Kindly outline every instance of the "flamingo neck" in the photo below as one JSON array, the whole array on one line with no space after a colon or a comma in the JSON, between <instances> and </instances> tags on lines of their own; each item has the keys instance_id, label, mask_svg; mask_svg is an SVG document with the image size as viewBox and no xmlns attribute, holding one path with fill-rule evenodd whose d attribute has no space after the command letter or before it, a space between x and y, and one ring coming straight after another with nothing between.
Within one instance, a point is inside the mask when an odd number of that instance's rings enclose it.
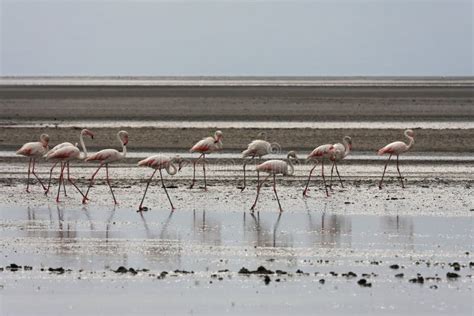
<instances>
[{"instance_id":1,"label":"flamingo neck","mask_svg":"<svg viewBox=\"0 0 474 316\"><path fill-rule=\"evenodd\" d=\"M348 155L350 152L352 147L347 140L344 140L344 146L345 148L344 157Z\"/></svg>"},{"instance_id":2,"label":"flamingo neck","mask_svg":"<svg viewBox=\"0 0 474 316\"><path fill-rule=\"evenodd\" d=\"M295 170L294 171L294 166L290 157L287 158L289 159L287 159L290 170L289 169L288 175L293 175Z\"/></svg>"},{"instance_id":3,"label":"flamingo neck","mask_svg":"<svg viewBox=\"0 0 474 316\"><path fill-rule=\"evenodd\" d=\"M83 135L81 132L80 137L80 142L83 152L82 158L80 159L83 159L87 158L88 155L87 150L83 139Z\"/></svg>"},{"instance_id":4,"label":"flamingo neck","mask_svg":"<svg viewBox=\"0 0 474 316\"><path fill-rule=\"evenodd\" d=\"M175 175L177 173L177 169L173 162L170 162L170 163L166 168L167 173L170 175Z\"/></svg>"},{"instance_id":5,"label":"flamingo neck","mask_svg":"<svg viewBox=\"0 0 474 316\"><path fill-rule=\"evenodd\" d=\"M127 150L126 146L123 141L120 137L120 132L119 134L118 132L117 137L122 146L122 151L121 155L123 159L124 158L126 157Z\"/></svg>"},{"instance_id":6,"label":"flamingo neck","mask_svg":"<svg viewBox=\"0 0 474 316\"><path fill-rule=\"evenodd\" d=\"M410 135L405 134L405 135L409 140L409 142L407 146L407 150L409 150L414 144L414 137L408 136Z\"/></svg>"}]
</instances>

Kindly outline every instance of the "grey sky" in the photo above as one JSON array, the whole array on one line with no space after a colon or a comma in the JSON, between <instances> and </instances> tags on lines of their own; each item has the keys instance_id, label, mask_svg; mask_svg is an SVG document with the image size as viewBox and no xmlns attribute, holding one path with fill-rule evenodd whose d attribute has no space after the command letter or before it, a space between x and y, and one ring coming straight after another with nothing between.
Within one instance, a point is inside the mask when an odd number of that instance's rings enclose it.
<instances>
[{"instance_id":1,"label":"grey sky","mask_svg":"<svg viewBox=\"0 0 474 316\"><path fill-rule=\"evenodd\" d=\"M317 75L473 75L473 0L407 0L287 1L65 1L0 0L1 6L1 75Z\"/></svg>"}]
</instances>

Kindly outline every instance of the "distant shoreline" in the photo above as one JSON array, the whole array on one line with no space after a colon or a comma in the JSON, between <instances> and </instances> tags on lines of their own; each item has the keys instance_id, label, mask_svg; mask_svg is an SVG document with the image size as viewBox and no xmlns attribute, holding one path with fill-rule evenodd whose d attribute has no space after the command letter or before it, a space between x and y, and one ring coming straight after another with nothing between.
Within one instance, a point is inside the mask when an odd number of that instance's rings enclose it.
<instances>
[{"instance_id":1,"label":"distant shoreline","mask_svg":"<svg viewBox=\"0 0 474 316\"><path fill-rule=\"evenodd\" d=\"M474 87L474 76L464 76L460 77L450 76L416 76L412 77L380 76L283 76L210 76L94 76L0 76L0 87L17 86L39 86L44 87L77 86L85 87L102 86L112 87L116 86L145 87L149 86L170 87L275 87L400 87Z\"/></svg>"}]
</instances>

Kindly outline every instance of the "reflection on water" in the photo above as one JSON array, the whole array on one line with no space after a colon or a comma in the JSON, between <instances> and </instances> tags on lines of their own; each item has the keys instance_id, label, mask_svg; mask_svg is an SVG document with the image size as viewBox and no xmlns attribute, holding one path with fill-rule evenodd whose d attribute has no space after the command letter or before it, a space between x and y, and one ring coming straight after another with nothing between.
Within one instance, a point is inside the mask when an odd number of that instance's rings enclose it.
<instances>
[{"instance_id":1,"label":"reflection on water","mask_svg":"<svg viewBox=\"0 0 474 316\"><path fill-rule=\"evenodd\" d=\"M321 210L310 210L288 213L266 212L258 213L202 210L166 212L153 211L138 213L134 210L122 209L67 208L60 204L48 207L24 207L4 206L0 208L0 238L12 240L26 238L28 247L44 247L57 256L57 260L64 262L83 260L91 256L98 257L107 266L119 261L123 266L138 260L171 266L181 266L184 253L191 251L206 251L217 256L222 248L248 249L248 255L256 257L264 255L259 249L274 249L290 261L298 259L296 253L303 251L317 251L327 249L371 250L375 249L397 251L409 250L418 251L430 250L443 251L442 247L450 251L472 243L472 218L449 218L449 225L443 217L389 216L370 216L335 214L328 211L325 204Z\"/></svg>"}]
</instances>

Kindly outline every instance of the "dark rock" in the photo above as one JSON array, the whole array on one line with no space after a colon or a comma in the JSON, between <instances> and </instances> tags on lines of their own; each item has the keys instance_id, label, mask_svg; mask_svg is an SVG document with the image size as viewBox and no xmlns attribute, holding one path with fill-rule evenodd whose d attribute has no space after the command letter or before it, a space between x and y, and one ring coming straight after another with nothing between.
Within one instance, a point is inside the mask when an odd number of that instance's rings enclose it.
<instances>
[{"instance_id":1,"label":"dark rock","mask_svg":"<svg viewBox=\"0 0 474 316\"><path fill-rule=\"evenodd\" d=\"M438 286L436 285L432 285L428 288L433 289L438 289Z\"/></svg>"},{"instance_id":2,"label":"dark rock","mask_svg":"<svg viewBox=\"0 0 474 316\"><path fill-rule=\"evenodd\" d=\"M34 269L33 268L32 266L24 266L24 270L26 271L30 271Z\"/></svg>"},{"instance_id":3,"label":"dark rock","mask_svg":"<svg viewBox=\"0 0 474 316\"><path fill-rule=\"evenodd\" d=\"M274 272L265 268L266 267L260 266L259 266L255 272L254 270L254 273L259 274L274 274Z\"/></svg>"},{"instance_id":4,"label":"dark rock","mask_svg":"<svg viewBox=\"0 0 474 316\"><path fill-rule=\"evenodd\" d=\"M338 273L337 273L333 271L328 272L333 276L338 276Z\"/></svg>"},{"instance_id":5,"label":"dark rock","mask_svg":"<svg viewBox=\"0 0 474 316\"><path fill-rule=\"evenodd\" d=\"M275 273L279 275L284 275L288 273L285 271L280 270L276 270Z\"/></svg>"},{"instance_id":6,"label":"dark rock","mask_svg":"<svg viewBox=\"0 0 474 316\"><path fill-rule=\"evenodd\" d=\"M404 274L402 273L398 273L400 274L396 274L395 277L399 278L403 278L404 276Z\"/></svg>"},{"instance_id":7,"label":"dark rock","mask_svg":"<svg viewBox=\"0 0 474 316\"><path fill-rule=\"evenodd\" d=\"M469 265L470 268L473 268L474 266L474 262L470 262Z\"/></svg>"},{"instance_id":8,"label":"dark rock","mask_svg":"<svg viewBox=\"0 0 474 316\"><path fill-rule=\"evenodd\" d=\"M320 279L319 282L321 284L325 284L325 279Z\"/></svg>"},{"instance_id":9,"label":"dark rock","mask_svg":"<svg viewBox=\"0 0 474 316\"><path fill-rule=\"evenodd\" d=\"M238 273L241 274L251 274L251 272L247 269L244 267L242 267L239 271Z\"/></svg>"},{"instance_id":10,"label":"dark rock","mask_svg":"<svg viewBox=\"0 0 474 316\"><path fill-rule=\"evenodd\" d=\"M305 273L301 270L299 269L295 272L298 274L303 274Z\"/></svg>"},{"instance_id":11,"label":"dark rock","mask_svg":"<svg viewBox=\"0 0 474 316\"><path fill-rule=\"evenodd\" d=\"M134 275L136 275L138 273L135 269L131 268L130 269L129 267L128 272Z\"/></svg>"},{"instance_id":12,"label":"dark rock","mask_svg":"<svg viewBox=\"0 0 474 316\"><path fill-rule=\"evenodd\" d=\"M361 279L356 283L362 287L371 287L372 285L371 283L367 282L367 280L365 279Z\"/></svg>"},{"instance_id":13,"label":"dark rock","mask_svg":"<svg viewBox=\"0 0 474 316\"><path fill-rule=\"evenodd\" d=\"M179 274L194 274L194 271L179 270L175 270L174 273Z\"/></svg>"},{"instance_id":14,"label":"dark rock","mask_svg":"<svg viewBox=\"0 0 474 316\"><path fill-rule=\"evenodd\" d=\"M389 266L391 267L389 268L394 269L398 269L401 267L397 264L394 264Z\"/></svg>"},{"instance_id":15,"label":"dark rock","mask_svg":"<svg viewBox=\"0 0 474 316\"><path fill-rule=\"evenodd\" d=\"M58 268L49 268L48 271L53 273L62 274L65 272L64 268L60 267Z\"/></svg>"},{"instance_id":16,"label":"dark rock","mask_svg":"<svg viewBox=\"0 0 474 316\"><path fill-rule=\"evenodd\" d=\"M449 263L449 266L454 267L452 268L456 271L460 271L461 265L457 262L452 262L454 263Z\"/></svg>"},{"instance_id":17,"label":"dark rock","mask_svg":"<svg viewBox=\"0 0 474 316\"><path fill-rule=\"evenodd\" d=\"M13 272L17 271L23 267L21 266L20 266L14 263L13 263L8 266L6 266L6 270L9 270Z\"/></svg>"},{"instance_id":18,"label":"dark rock","mask_svg":"<svg viewBox=\"0 0 474 316\"><path fill-rule=\"evenodd\" d=\"M345 273L344 273L341 275L347 278L352 278L357 277L357 273L356 275L355 273L350 271L351 272Z\"/></svg>"},{"instance_id":19,"label":"dark rock","mask_svg":"<svg viewBox=\"0 0 474 316\"><path fill-rule=\"evenodd\" d=\"M113 272L118 273L127 273L128 271L128 269L122 266L121 266L116 270Z\"/></svg>"},{"instance_id":20,"label":"dark rock","mask_svg":"<svg viewBox=\"0 0 474 316\"><path fill-rule=\"evenodd\" d=\"M410 279L409 282L413 283L417 283L422 284L424 283L424 278L422 276L418 276L418 277Z\"/></svg>"},{"instance_id":21,"label":"dark rock","mask_svg":"<svg viewBox=\"0 0 474 316\"><path fill-rule=\"evenodd\" d=\"M222 270L218 270L219 273L229 272L229 270L228 269L224 269Z\"/></svg>"},{"instance_id":22,"label":"dark rock","mask_svg":"<svg viewBox=\"0 0 474 316\"><path fill-rule=\"evenodd\" d=\"M450 279L455 279L460 277L460 275L456 273L452 272L448 272L447 274L447 278Z\"/></svg>"},{"instance_id":23,"label":"dark rock","mask_svg":"<svg viewBox=\"0 0 474 316\"><path fill-rule=\"evenodd\" d=\"M264 278L264 281L267 286L269 284L271 280L269 276L267 274Z\"/></svg>"}]
</instances>

